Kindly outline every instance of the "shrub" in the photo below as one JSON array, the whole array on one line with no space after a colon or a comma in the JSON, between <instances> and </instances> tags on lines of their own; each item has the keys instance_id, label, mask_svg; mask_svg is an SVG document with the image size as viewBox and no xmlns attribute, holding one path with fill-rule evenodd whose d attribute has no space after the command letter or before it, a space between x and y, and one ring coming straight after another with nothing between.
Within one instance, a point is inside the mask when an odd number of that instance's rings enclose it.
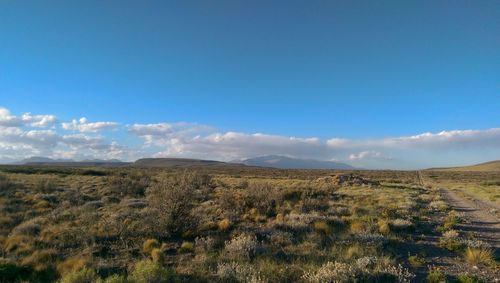
<instances>
[{"instance_id":1,"label":"shrub","mask_svg":"<svg viewBox=\"0 0 500 283\"><path fill-rule=\"evenodd\" d=\"M51 267L51 266L56 259L57 259L58 255L57 251L53 249L49 249L47 250L38 250L34 252L29 256L28 256L24 258L23 257L22 264L26 266L30 266L36 271L41 271Z\"/></svg>"},{"instance_id":2,"label":"shrub","mask_svg":"<svg viewBox=\"0 0 500 283\"><path fill-rule=\"evenodd\" d=\"M215 242L214 238L210 237L197 237L195 240L195 247L196 253L207 253L213 250L215 247L216 242Z\"/></svg>"},{"instance_id":3,"label":"shrub","mask_svg":"<svg viewBox=\"0 0 500 283\"><path fill-rule=\"evenodd\" d=\"M162 250L158 248L154 248L151 252L151 257L153 261L153 262L161 264L164 262L164 254Z\"/></svg>"},{"instance_id":4,"label":"shrub","mask_svg":"<svg viewBox=\"0 0 500 283\"><path fill-rule=\"evenodd\" d=\"M144 196L144 194L151 182L150 176L146 174L141 172L142 173L134 173L124 174L113 176L108 178L109 190L113 193L122 196L128 195L134 197L139 197Z\"/></svg>"},{"instance_id":5,"label":"shrub","mask_svg":"<svg viewBox=\"0 0 500 283\"><path fill-rule=\"evenodd\" d=\"M396 266L392 265L383 265L380 259L376 257L365 257L357 260L352 264L337 262L328 262L315 271L305 273L302 278L307 282L357 282L352 279L357 279L361 282L410 282L414 275L400 265Z\"/></svg>"},{"instance_id":6,"label":"shrub","mask_svg":"<svg viewBox=\"0 0 500 283\"><path fill-rule=\"evenodd\" d=\"M463 219L454 211L450 211L446 218L444 222L443 227L448 230L448 229L452 229L455 227L459 224L463 222Z\"/></svg>"},{"instance_id":7,"label":"shrub","mask_svg":"<svg viewBox=\"0 0 500 283\"><path fill-rule=\"evenodd\" d=\"M464 255L464 257L467 263L475 265L480 264L490 264L494 262L494 254L492 250L488 248L473 248L469 247L465 250Z\"/></svg>"},{"instance_id":8,"label":"shrub","mask_svg":"<svg viewBox=\"0 0 500 283\"><path fill-rule=\"evenodd\" d=\"M193 203L195 199L194 191L198 188L200 181L196 179L191 174L185 173L169 178L165 177L161 179L147 190L147 199L149 204L151 225L152 231L162 236L170 236L173 234L181 234L196 225L194 216L192 214Z\"/></svg>"},{"instance_id":9,"label":"shrub","mask_svg":"<svg viewBox=\"0 0 500 283\"><path fill-rule=\"evenodd\" d=\"M143 260L136 263L133 271L129 277L133 282L140 283L160 283L175 282L176 278L174 272L168 269L161 266L161 265L150 260Z\"/></svg>"},{"instance_id":10,"label":"shrub","mask_svg":"<svg viewBox=\"0 0 500 283\"><path fill-rule=\"evenodd\" d=\"M155 239L147 239L143 244L143 251L144 253L149 254L151 253L153 249L158 248L160 247L160 243Z\"/></svg>"},{"instance_id":11,"label":"shrub","mask_svg":"<svg viewBox=\"0 0 500 283\"><path fill-rule=\"evenodd\" d=\"M98 282L96 283L135 283L129 280L124 276L116 274L115 274L108 277L104 280L98 280Z\"/></svg>"},{"instance_id":12,"label":"shrub","mask_svg":"<svg viewBox=\"0 0 500 283\"><path fill-rule=\"evenodd\" d=\"M226 218L219 221L217 225L219 230L222 231L227 231L231 226L231 221L228 219Z\"/></svg>"},{"instance_id":13,"label":"shrub","mask_svg":"<svg viewBox=\"0 0 500 283\"><path fill-rule=\"evenodd\" d=\"M435 268L431 270L430 270L426 278L427 282L430 283L439 283L446 282L446 275L439 269Z\"/></svg>"},{"instance_id":14,"label":"shrub","mask_svg":"<svg viewBox=\"0 0 500 283\"><path fill-rule=\"evenodd\" d=\"M254 283L265 282L261 278L260 272L257 271L254 267L247 263L231 262L225 263L218 263L217 267L217 271L216 275L224 282L256 282Z\"/></svg>"},{"instance_id":15,"label":"shrub","mask_svg":"<svg viewBox=\"0 0 500 283\"><path fill-rule=\"evenodd\" d=\"M194 247L193 243L189 242L183 242L181 245L180 249L178 250L182 253L189 253L194 251Z\"/></svg>"},{"instance_id":16,"label":"shrub","mask_svg":"<svg viewBox=\"0 0 500 283\"><path fill-rule=\"evenodd\" d=\"M440 200L436 200L429 203L429 207L434 210L442 211L446 211L449 208L445 201Z\"/></svg>"},{"instance_id":17,"label":"shrub","mask_svg":"<svg viewBox=\"0 0 500 283\"><path fill-rule=\"evenodd\" d=\"M325 221L315 221L313 225L315 231L320 234L325 235L331 235L333 231L329 224Z\"/></svg>"},{"instance_id":18,"label":"shrub","mask_svg":"<svg viewBox=\"0 0 500 283\"><path fill-rule=\"evenodd\" d=\"M255 255L257 248L258 244L255 235L242 234L229 241L225 241L225 250L226 256L232 259L251 259Z\"/></svg>"},{"instance_id":19,"label":"shrub","mask_svg":"<svg viewBox=\"0 0 500 283\"><path fill-rule=\"evenodd\" d=\"M59 282L60 283L94 283L99 280L99 278L96 273L93 269L85 268L84 268L77 271L70 272L63 276Z\"/></svg>"},{"instance_id":20,"label":"shrub","mask_svg":"<svg viewBox=\"0 0 500 283\"><path fill-rule=\"evenodd\" d=\"M480 280L480 279L473 275L467 274L460 274L459 276L458 274L457 281L460 283L484 283L484 281Z\"/></svg>"},{"instance_id":21,"label":"shrub","mask_svg":"<svg viewBox=\"0 0 500 283\"><path fill-rule=\"evenodd\" d=\"M36 184L35 189L43 193L50 193L55 191L56 189L57 191L57 186L52 180L44 179L46 180L41 180Z\"/></svg>"},{"instance_id":22,"label":"shrub","mask_svg":"<svg viewBox=\"0 0 500 283\"><path fill-rule=\"evenodd\" d=\"M384 235L388 235L391 231L389 223L387 220L381 220L377 222L378 226L378 230L380 233Z\"/></svg>"},{"instance_id":23,"label":"shrub","mask_svg":"<svg viewBox=\"0 0 500 283\"><path fill-rule=\"evenodd\" d=\"M264 215L268 217L274 217L276 214L276 206L282 203L283 199L283 196L279 189L273 187L269 184L265 183L250 183L248 187L245 192L244 206L248 208L255 208L260 215Z\"/></svg>"},{"instance_id":24,"label":"shrub","mask_svg":"<svg viewBox=\"0 0 500 283\"><path fill-rule=\"evenodd\" d=\"M426 262L424 258L418 255L412 255L408 257L408 262L414 267L420 267L424 265L425 265Z\"/></svg>"},{"instance_id":25,"label":"shrub","mask_svg":"<svg viewBox=\"0 0 500 283\"><path fill-rule=\"evenodd\" d=\"M78 270L82 270L89 264L89 260L85 257L79 256L76 256L68 258L66 260L62 262L57 265L57 269L59 273L64 275L65 274L77 271Z\"/></svg>"},{"instance_id":26,"label":"shrub","mask_svg":"<svg viewBox=\"0 0 500 283\"><path fill-rule=\"evenodd\" d=\"M350 231L353 233L363 233L367 232L368 228L366 224L363 222L359 220L355 220L357 221L353 221L350 225Z\"/></svg>"},{"instance_id":27,"label":"shrub","mask_svg":"<svg viewBox=\"0 0 500 283\"><path fill-rule=\"evenodd\" d=\"M443 237L446 239L457 239L459 237L459 233L455 230L448 230L443 233Z\"/></svg>"},{"instance_id":28,"label":"shrub","mask_svg":"<svg viewBox=\"0 0 500 283\"><path fill-rule=\"evenodd\" d=\"M439 245L440 247L448 250L454 252L458 252L463 251L464 247L465 248L464 244L460 241L456 239L450 238L441 238L439 241Z\"/></svg>"},{"instance_id":29,"label":"shrub","mask_svg":"<svg viewBox=\"0 0 500 283\"><path fill-rule=\"evenodd\" d=\"M390 224L393 229L399 231L406 230L412 227L413 225L414 224L410 221L405 219L396 219L390 222L392 223Z\"/></svg>"}]
</instances>

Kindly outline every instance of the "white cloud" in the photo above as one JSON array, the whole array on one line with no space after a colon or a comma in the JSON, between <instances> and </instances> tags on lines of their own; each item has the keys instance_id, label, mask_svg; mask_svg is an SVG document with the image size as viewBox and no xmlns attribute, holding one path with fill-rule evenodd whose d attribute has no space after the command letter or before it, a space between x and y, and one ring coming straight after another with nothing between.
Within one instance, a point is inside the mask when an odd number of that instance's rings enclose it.
<instances>
[{"instance_id":1,"label":"white cloud","mask_svg":"<svg viewBox=\"0 0 500 283\"><path fill-rule=\"evenodd\" d=\"M385 158L381 152L374 151L370 150L366 151L362 151L358 153L354 153L349 155L348 159L351 160L361 160L371 158Z\"/></svg>"},{"instance_id":2,"label":"white cloud","mask_svg":"<svg viewBox=\"0 0 500 283\"><path fill-rule=\"evenodd\" d=\"M72 135L63 135L57 132L56 128L46 129L37 129L52 126L58 121L54 115L33 115L30 113L26 113L20 116L14 116L7 108L0 108L0 161L5 162L9 162L33 156L43 156L57 158L69 158L69 157L81 159L85 157L100 158L127 158L133 155L127 148L105 138L100 136L92 136L80 134ZM89 123L84 119L80 119L80 128L85 131L88 130L93 131L99 129L112 127L107 123Z\"/></svg>"},{"instance_id":3,"label":"white cloud","mask_svg":"<svg viewBox=\"0 0 500 283\"><path fill-rule=\"evenodd\" d=\"M449 156L454 153L460 154L465 149L470 153L479 152L489 149L500 153L500 129L451 131L445 131L437 133L425 133L413 136L407 136L376 139L351 139L337 138L326 140L315 138L302 138L255 133L225 132L210 131L204 133L198 132L196 127L190 128L189 124L178 128L171 126L174 124L153 124L139 126L135 125L129 128L130 133L143 138L145 145L149 147L155 147L158 151L151 153L157 157L173 156L183 157L208 158L222 160L229 160L273 154L284 155L301 158L312 158L326 160L332 159L351 162L361 167L372 168L379 166L386 168L409 168L414 160L413 167L431 165L440 155L443 160L457 161ZM468 155L469 162L474 162Z\"/></svg>"},{"instance_id":4,"label":"white cloud","mask_svg":"<svg viewBox=\"0 0 500 283\"><path fill-rule=\"evenodd\" d=\"M53 126L57 121L56 116L52 115L33 115L30 113L25 113L20 117L11 114L11 113L8 109L0 107L0 126L5 127L20 127L24 126L39 127L46 127Z\"/></svg>"},{"instance_id":5,"label":"white cloud","mask_svg":"<svg viewBox=\"0 0 500 283\"><path fill-rule=\"evenodd\" d=\"M489 147L500 148L500 128L493 128L484 130L462 130L442 131L438 133L431 133L429 132L411 136L393 137L389 138L358 140L354 140L334 138L327 141L327 143L330 147L338 149L375 148L409 149L428 150L453 150L467 148Z\"/></svg>"},{"instance_id":6,"label":"white cloud","mask_svg":"<svg viewBox=\"0 0 500 283\"><path fill-rule=\"evenodd\" d=\"M82 159L87 158L116 158L124 160L131 160L143 157L157 156L186 157L222 160L231 160L266 155L284 155L292 157L344 161L363 168L387 168L398 169L465 164L500 158L500 128L480 130L456 130L417 134L418 135L373 139L347 139L343 138L321 139L314 137L299 137L218 130L210 126L192 123L169 123L135 124L128 126L122 126L115 122L90 122L85 118L61 124L62 129L75 131L78 133L69 134L57 127L53 127L57 122L55 115L34 115L28 112L19 116L13 115L7 108L0 108L0 161L19 159L36 155L41 155L49 157ZM116 132L97 133L105 129L116 129ZM120 142L115 141L109 137L116 136L121 138ZM124 131L129 132L129 136L122 135ZM129 137L140 138L135 140Z\"/></svg>"},{"instance_id":7,"label":"white cloud","mask_svg":"<svg viewBox=\"0 0 500 283\"><path fill-rule=\"evenodd\" d=\"M115 122L88 122L88 120L84 117L83 117L78 120L74 119L69 123L62 123L62 128L66 130L69 130L83 132L97 132L103 130L115 129L117 128L119 124Z\"/></svg>"}]
</instances>

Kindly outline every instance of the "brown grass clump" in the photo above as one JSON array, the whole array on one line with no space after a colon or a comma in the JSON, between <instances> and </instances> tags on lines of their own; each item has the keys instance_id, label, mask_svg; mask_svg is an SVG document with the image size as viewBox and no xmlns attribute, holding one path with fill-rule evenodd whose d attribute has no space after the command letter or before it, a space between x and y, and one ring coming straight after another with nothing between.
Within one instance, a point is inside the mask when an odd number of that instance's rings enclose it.
<instances>
[{"instance_id":1,"label":"brown grass clump","mask_svg":"<svg viewBox=\"0 0 500 283\"><path fill-rule=\"evenodd\" d=\"M218 226L217 224L219 230L222 231L227 231L231 226L232 225L230 220L226 218L218 222Z\"/></svg>"},{"instance_id":2,"label":"brown grass clump","mask_svg":"<svg viewBox=\"0 0 500 283\"><path fill-rule=\"evenodd\" d=\"M358 244L354 244L348 248L347 249L345 253L345 257L348 259L351 259L361 257L359 256L363 255L363 248Z\"/></svg>"},{"instance_id":3,"label":"brown grass clump","mask_svg":"<svg viewBox=\"0 0 500 283\"><path fill-rule=\"evenodd\" d=\"M159 248L154 248L151 252L151 257L153 261L153 262L161 264L164 262L164 255L163 251Z\"/></svg>"},{"instance_id":4,"label":"brown grass clump","mask_svg":"<svg viewBox=\"0 0 500 283\"><path fill-rule=\"evenodd\" d=\"M52 249L49 249L45 250L38 250L32 253L31 255L24 258L21 263L26 266L30 266L36 271L41 271L46 269L52 265L55 260L57 260L58 256L58 252L56 250Z\"/></svg>"},{"instance_id":5,"label":"brown grass clump","mask_svg":"<svg viewBox=\"0 0 500 283\"><path fill-rule=\"evenodd\" d=\"M58 264L57 267L58 272L63 275L78 271L83 269L88 266L90 262L88 258L83 256L75 256L73 257L67 258L66 260Z\"/></svg>"},{"instance_id":6,"label":"brown grass clump","mask_svg":"<svg viewBox=\"0 0 500 283\"><path fill-rule=\"evenodd\" d=\"M367 228L364 222L358 220L354 220L350 225L350 231L353 233L363 233L367 231Z\"/></svg>"},{"instance_id":7,"label":"brown grass clump","mask_svg":"<svg viewBox=\"0 0 500 283\"><path fill-rule=\"evenodd\" d=\"M153 249L158 248L160 247L160 243L155 239L147 239L143 244L143 252L147 254L151 253Z\"/></svg>"},{"instance_id":8,"label":"brown grass clump","mask_svg":"<svg viewBox=\"0 0 500 283\"><path fill-rule=\"evenodd\" d=\"M476 265L479 264L490 264L494 262L494 255L492 250L488 248L472 248L468 247L465 251L464 253L464 257L466 261L470 264Z\"/></svg>"},{"instance_id":9,"label":"brown grass clump","mask_svg":"<svg viewBox=\"0 0 500 283\"><path fill-rule=\"evenodd\" d=\"M30 239L30 237L23 235L11 235L5 240L4 249L8 252L14 252L14 250L17 254L32 251L32 245Z\"/></svg>"},{"instance_id":10,"label":"brown grass clump","mask_svg":"<svg viewBox=\"0 0 500 283\"><path fill-rule=\"evenodd\" d=\"M325 221L315 221L313 225L315 231L320 234L325 235L331 235L333 231L329 224Z\"/></svg>"},{"instance_id":11,"label":"brown grass clump","mask_svg":"<svg viewBox=\"0 0 500 283\"><path fill-rule=\"evenodd\" d=\"M391 231L391 230L390 226L389 221L385 220L381 220L379 221L378 222L378 230L381 234L386 235L390 233Z\"/></svg>"}]
</instances>

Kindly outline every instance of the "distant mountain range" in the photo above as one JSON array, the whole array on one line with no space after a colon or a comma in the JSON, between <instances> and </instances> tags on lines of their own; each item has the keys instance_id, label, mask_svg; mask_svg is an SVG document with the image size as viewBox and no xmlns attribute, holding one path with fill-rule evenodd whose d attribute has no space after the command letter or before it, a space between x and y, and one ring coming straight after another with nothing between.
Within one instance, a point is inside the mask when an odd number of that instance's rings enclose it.
<instances>
[{"instance_id":1,"label":"distant mountain range","mask_svg":"<svg viewBox=\"0 0 500 283\"><path fill-rule=\"evenodd\" d=\"M237 165L241 166L243 164L233 164L225 162L210 160L191 159L183 158L145 158L135 161L131 166L144 167L178 167L201 166L233 166Z\"/></svg>"},{"instance_id":2,"label":"distant mountain range","mask_svg":"<svg viewBox=\"0 0 500 283\"><path fill-rule=\"evenodd\" d=\"M246 165L253 166L268 167L286 169L332 169L351 170L356 168L347 164L339 162L328 161L324 161L311 159L301 159L288 157L284 156L274 155L269 155L253 158L236 161Z\"/></svg>"},{"instance_id":3,"label":"distant mountain range","mask_svg":"<svg viewBox=\"0 0 500 283\"><path fill-rule=\"evenodd\" d=\"M206 166L244 166L267 167L285 169L343 169L348 170L356 168L344 163L328 161L324 161L309 159L301 159L275 155L270 155L259 157L246 159L237 161L225 162L211 160L207 160L180 158L146 158L140 159L134 162L125 162L115 159L106 160L96 159L90 159L78 161L70 159L53 159L45 157L32 157L13 163L17 165L48 165L71 166L124 166L147 167L186 167L195 166L199 167Z\"/></svg>"},{"instance_id":4,"label":"distant mountain range","mask_svg":"<svg viewBox=\"0 0 500 283\"><path fill-rule=\"evenodd\" d=\"M14 163L12 164L19 165L89 165L87 166L96 165L124 165L129 163L121 161L117 159L104 160L98 159L89 159L78 161L71 159L53 159L45 157L31 157Z\"/></svg>"}]
</instances>

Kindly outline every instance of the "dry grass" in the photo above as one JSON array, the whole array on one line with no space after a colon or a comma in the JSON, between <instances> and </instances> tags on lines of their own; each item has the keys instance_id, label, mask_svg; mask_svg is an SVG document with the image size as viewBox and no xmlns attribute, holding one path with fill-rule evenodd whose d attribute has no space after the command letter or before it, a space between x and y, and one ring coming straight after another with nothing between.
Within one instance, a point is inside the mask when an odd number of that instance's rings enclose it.
<instances>
[{"instance_id":1,"label":"dry grass","mask_svg":"<svg viewBox=\"0 0 500 283\"><path fill-rule=\"evenodd\" d=\"M482 264L488 265L494 263L494 254L492 250L493 249L485 248L472 248L468 247L465 251L464 254L464 258L467 263L475 265Z\"/></svg>"},{"instance_id":2,"label":"dry grass","mask_svg":"<svg viewBox=\"0 0 500 283\"><path fill-rule=\"evenodd\" d=\"M0 191L2 256L17 267L29 268L18 279L36 282L52 282L58 278L67 283L82 279L103 280L108 283L129 280L170 280L212 282L302 282L310 279L339 278L354 265L352 276L384 282L412 277L410 271L396 265L396 259L409 258L396 247L412 242L416 233L427 233L419 228L425 215L443 212L429 208L429 203L439 201L431 189L420 189L416 172L390 171L346 172L231 168L165 169L158 168L145 171L133 168L117 169L100 169L99 175L88 168L20 168L0 178L0 185L8 189ZM344 185L328 183L333 173L373 180L373 185L348 184ZM55 270L52 279L32 279L51 269ZM339 274L332 267L343 268ZM458 222L450 218L451 227ZM450 231L445 238L454 238Z\"/></svg>"}]
</instances>

